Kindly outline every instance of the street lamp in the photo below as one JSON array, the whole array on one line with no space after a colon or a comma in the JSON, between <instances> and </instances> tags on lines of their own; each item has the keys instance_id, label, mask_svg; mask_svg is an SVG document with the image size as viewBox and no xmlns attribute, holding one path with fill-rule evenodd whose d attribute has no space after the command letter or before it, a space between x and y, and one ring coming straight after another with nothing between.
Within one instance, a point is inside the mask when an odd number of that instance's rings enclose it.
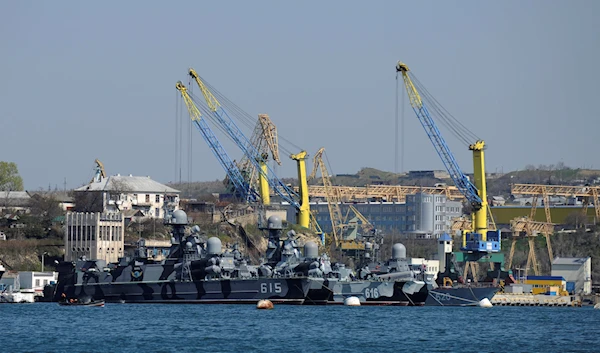
<instances>
[{"instance_id":1,"label":"street lamp","mask_svg":"<svg viewBox=\"0 0 600 353\"><path fill-rule=\"evenodd\" d=\"M44 272L44 261L45 255L48 255L48 252L43 252L41 259L41 264L42 264L41 268L41 272Z\"/></svg>"}]
</instances>

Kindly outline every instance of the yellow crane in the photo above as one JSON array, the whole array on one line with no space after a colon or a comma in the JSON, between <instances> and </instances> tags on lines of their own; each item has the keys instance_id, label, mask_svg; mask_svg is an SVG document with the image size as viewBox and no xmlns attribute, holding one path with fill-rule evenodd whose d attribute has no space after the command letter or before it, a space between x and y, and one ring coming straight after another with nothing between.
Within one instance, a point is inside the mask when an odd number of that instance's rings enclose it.
<instances>
[{"instance_id":1,"label":"yellow crane","mask_svg":"<svg viewBox=\"0 0 600 353\"><path fill-rule=\"evenodd\" d=\"M276 127L267 114L259 114L257 123L250 138L250 142L262 157L259 161L262 171L262 173L256 170L255 164L250 161L248 156L244 155L242 159L238 164L240 170L247 179L249 185L255 189L260 190L270 190L266 178L260 178L261 175L267 175L268 171L266 165L269 155L278 165L282 165L279 155L279 149L277 131ZM262 195L261 202L266 206L270 204L270 193L268 192Z\"/></svg>"},{"instance_id":2,"label":"yellow crane","mask_svg":"<svg viewBox=\"0 0 600 353\"><path fill-rule=\"evenodd\" d=\"M348 220L350 212L354 212L362 224L363 229L372 229L373 227L366 217L356 209L353 205L349 205L349 210L345 217L343 217L340 206L342 202L340 195L336 193L336 189L332 186L330 174L323 159L325 148L320 148L315 154L313 158L313 169L308 179L311 180L315 178L318 171L320 171L322 181L325 192L332 228L333 241L337 248L343 251L354 250L364 250L364 242L348 241L344 235L348 227Z\"/></svg>"},{"instance_id":3,"label":"yellow crane","mask_svg":"<svg viewBox=\"0 0 600 353\"><path fill-rule=\"evenodd\" d=\"M297 222L300 226L307 228L311 228L311 216L308 195L308 190L306 178L306 168L305 163L306 155L305 151L290 156L292 159L297 161L298 175L300 184L299 189L300 201L296 200L294 192L274 174L269 178L267 178L268 165L262 157L231 118L228 113L217 99L212 93L194 69L190 68L188 73L195 80L203 95L211 115L216 121L221 129L222 128L249 159L251 163L259 164L258 168L259 172L260 185L265 187L260 189L260 200L270 200L268 187L272 188L284 200L292 205L296 208L298 213ZM230 110L234 112L240 109L236 106Z\"/></svg>"},{"instance_id":4,"label":"yellow crane","mask_svg":"<svg viewBox=\"0 0 600 353\"><path fill-rule=\"evenodd\" d=\"M535 250L535 238L539 232L545 235L546 237L549 255L552 263L552 250L549 235L553 233L554 227L553 223L533 221L531 218L525 217L522 217L511 220L511 228L513 235L509 255L506 264L507 269L511 267L514 256L517 238L521 232L525 231L528 241L529 248L527 261L526 265L526 269L532 268L536 276L540 274L539 262L538 262Z\"/></svg>"},{"instance_id":5,"label":"yellow crane","mask_svg":"<svg viewBox=\"0 0 600 353\"><path fill-rule=\"evenodd\" d=\"M350 214L352 211L361 222L361 228L363 229L363 233L368 232L372 232L375 228L373 224L353 205L351 204L348 205L349 209L345 217L344 223L348 224Z\"/></svg>"},{"instance_id":6,"label":"yellow crane","mask_svg":"<svg viewBox=\"0 0 600 353\"><path fill-rule=\"evenodd\" d=\"M587 218L587 210L590 200L594 204L596 220L600 220L600 207L597 207L598 203L598 195L600 192L600 187L594 186L545 185L537 184L511 184L511 193L514 195L528 195L532 196L531 208L527 226L525 228L529 241L530 247L527 266L529 268L530 262L535 271L539 271L539 266L533 250L534 238L538 233L545 235L550 264L554 261L553 251L551 243L551 236L554 230L554 224L552 223L550 207L550 196L583 197L583 213ZM535 222L538 199L541 195L545 212L546 222ZM511 246L511 253L514 251Z\"/></svg>"},{"instance_id":7,"label":"yellow crane","mask_svg":"<svg viewBox=\"0 0 600 353\"><path fill-rule=\"evenodd\" d=\"M330 178L329 177L329 173L325 164L322 159L325 148L320 148L315 154L313 158L313 170L308 178L310 181L316 177L317 170L321 170L322 181L324 185L326 193L326 197L331 221L333 241L337 247L343 233L344 226L343 222L342 213L340 209L340 199L338 195L336 195L332 187Z\"/></svg>"},{"instance_id":8,"label":"yellow crane","mask_svg":"<svg viewBox=\"0 0 600 353\"><path fill-rule=\"evenodd\" d=\"M584 198L582 206L584 214L587 214L587 209L590 202L592 202L594 206L596 221L600 221L600 207L596 207L599 203L600 186L579 186L557 185L523 184L511 184L511 193L514 195L530 195L533 197L532 202L532 208L536 209L538 197L542 195L546 217L546 222L551 222L550 207L549 196L582 197ZM535 210L533 214L535 217Z\"/></svg>"},{"instance_id":9,"label":"yellow crane","mask_svg":"<svg viewBox=\"0 0 600 353\"><path fill-rule=\"evenodd\" d=\"M102 180L103 178L107 178L106 177L105 169L103 164L99 159L95 159L96 167L96 171L95 175L91 180L90 182L98 182Z\"/></svg>"}]
</instances>

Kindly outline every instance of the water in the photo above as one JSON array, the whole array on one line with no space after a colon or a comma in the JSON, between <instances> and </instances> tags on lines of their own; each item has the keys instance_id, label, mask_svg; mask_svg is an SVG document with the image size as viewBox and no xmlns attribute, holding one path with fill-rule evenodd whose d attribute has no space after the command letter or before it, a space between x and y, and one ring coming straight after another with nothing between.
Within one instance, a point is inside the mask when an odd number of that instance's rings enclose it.
<instances>
[{"instance_id":1,"label":"water","mask_svg":"<svg viewBox=\"0 0 600 353\"><path fill-rule=\"evenodd\" d=\"M495 307L490 309L449 307L352 307L336 306L322 307L277 305L274 310L258 310L252 305L209 305L107 304L104 308L86 307L60 307L55 303L15 304L0 305L0 352L600 352L600 311L591 308Z\"/></svg>"}]
</instances>

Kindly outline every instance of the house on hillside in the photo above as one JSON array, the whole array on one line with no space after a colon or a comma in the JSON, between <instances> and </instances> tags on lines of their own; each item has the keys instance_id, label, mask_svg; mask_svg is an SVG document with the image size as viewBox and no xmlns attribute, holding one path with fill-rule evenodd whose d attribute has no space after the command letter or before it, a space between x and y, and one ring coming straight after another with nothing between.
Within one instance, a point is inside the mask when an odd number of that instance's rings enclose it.
<instances>
[{"instance_id":1,"label":"house on hillside","mask_svg":"<svg viewBox=\"0 0 600 353\"><path fill-rule=\"evenodd\" d=\"M149 177L139 176L122 176L118 174L94 181L84 186L74 190L75 206L75 212L124 213L135 217L162 218L179 208L179 195L180 191L155 181Z\"/></svg>"},{"instance_id":2,"label":"house on hillside","mask_svg":"<svg viewBox=\"0 0 600 353\"><path fill-rule=\"evenodd\" d=\"M8 213L6 212L16 213L20 214L29 213L31 197L26 191L0 191L0 213Z\"/></svg>"}]
</instances>

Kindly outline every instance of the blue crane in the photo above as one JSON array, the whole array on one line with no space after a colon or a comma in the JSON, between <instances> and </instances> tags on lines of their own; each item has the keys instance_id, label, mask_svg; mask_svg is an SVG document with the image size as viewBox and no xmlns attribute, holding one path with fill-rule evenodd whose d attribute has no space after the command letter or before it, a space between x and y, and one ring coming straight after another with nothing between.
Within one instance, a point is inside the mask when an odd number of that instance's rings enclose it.
<instances>
[{"instance_id":1,"label":"blue crane","mask_svg":"<svg viewBox=\"0 0 600 353\"><path fill-rule=\"evenodd\" d=\"M208 108L219 125L230 137L248 158L250 162L254 164L255 168L261 173L263 177L267 178L269 185L283 200L289 203L298 209L300 208L300 203L295 199L298 195L274 174L270 167L266 166L267 171L272 177L265 176L264 166L261 166L260 162L263 158L260 153L234 122L226 111L204 83L194 69L190 69L189 74L196 82L200 89L205 99Z\"/></svg>"},{"instance_id":2,"label":"blue crane","mask_svg":"<svg viewBox=\"0 0 600 353\"><path fill-rule=\"evenodd\" d=\"M463 249L479 253L496 252L500 250L500 237L498 231L488 231L487 216L488 210L485 177L484 153L485 141L477 139L475 143L469 144L469 148L473 153L475 184L462 172L454 156L450 150L424 102L424 98L430 102L433 109L441 119L445 117L444 111L423 87L419 87L423 97L418 91L409 72L408 66L400 61L396 66L396 72L401 73L413 109L456 186L469 202L473 210L472 232L465 234L463 241ZM467 141L466 132L472 135L465 126L452 126L452 122L448 121L448 125L458 135L462 134L458 130L463 127L462 137L463 141Z\"/></svg>"},{"instance_id":3,"label":"blue crane","mask_svg":"<svg viewBox=\"0 0 600 353\"><path fill-rule=\"evenodd\" d=\"M177 82L176 87L180 92L184 100L190 116L196 127L201 133L204 139L219 162L224 169L230 181L234 184L236 196L243 200L251 202L256 201L258 197L258 193L249 185L236 164L231 159L207 123L202 117L201 112L195 104L187 91L187 89L181 82Z\"/></svg>"}]
</instances>

